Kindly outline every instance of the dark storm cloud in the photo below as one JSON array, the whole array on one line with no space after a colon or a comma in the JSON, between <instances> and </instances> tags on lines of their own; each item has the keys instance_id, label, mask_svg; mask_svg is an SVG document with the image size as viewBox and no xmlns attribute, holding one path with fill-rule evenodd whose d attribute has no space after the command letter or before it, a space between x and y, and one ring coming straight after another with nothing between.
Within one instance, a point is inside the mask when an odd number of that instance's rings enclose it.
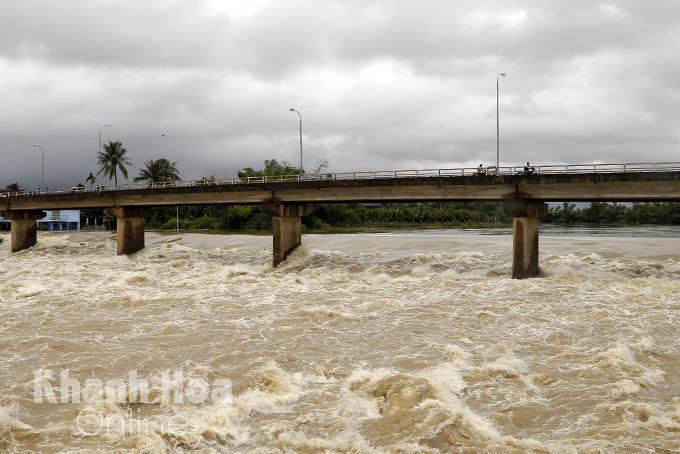
<instances>
[{"instance_id":1,"label":"dark storm cloud","mask_svg":"<svg viewBox=\"0 0 680 454\"><path fill-rule=\"evenodd\" d=\"M680 128L679 2L515 1L386 0L296 1L83 1L53 2L0 0L0 97L4 107L0 114L0 186L16 180L26 187L38 184L36 142L46 149L46 179L51 187L80 183L94 167L99 131L103 124L102 140L121 140L138 167L149 158L165 157L177 162L182 177L233 176L239 167L260 167L265 158L299 162L298 116L287 109L293 107L302 112L305 166L309 171L318 158L329 158L334 171L461 166L495 162L496 76L504 70L509 76L500 80L501 161L509 165L528 160L555 163L675 160Z\"/></svg>"}]
</instances>

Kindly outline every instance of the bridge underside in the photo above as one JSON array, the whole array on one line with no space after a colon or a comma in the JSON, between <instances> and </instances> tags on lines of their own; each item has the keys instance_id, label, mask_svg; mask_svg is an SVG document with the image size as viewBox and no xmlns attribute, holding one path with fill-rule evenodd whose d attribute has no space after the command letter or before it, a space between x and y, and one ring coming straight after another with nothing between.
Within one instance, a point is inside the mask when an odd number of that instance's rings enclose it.
<instances>
[{"instance_id":1,"label":"bridge underside","mask_svg":"<svg viewBox=\"0 0 680 454\"><path fill-rule=\"evenodd\" d=\"M513 279L538 276L538 219L547 212L547 201L680 201L680 172L650 172L642 173L515 175L472 177L436 177L357 180L331 180L263 183L161 188L20 196L4 198L0 203L0 212L12 221L12 253L36 244L36 220L43 217L43 210L105 208L108 214L118 219L118 254L132 254L144 248L144 219L151 216L151 207L198 205L260 204L264 213L273 217L273 264L277 267L301 242L301 217L312 213L310 205L319 203L441 201L502 201L505 213L514 218L513 249Z\"/></svg>"},{"instance_id":2,"label":"bridge underside","mask_svg":"<svg viewBox=\"0 0 680 454\"><path fill-rule=\"evenodd\" d=\"M504 201L512 199L523 199L544 202L579 201L680 201L680 172L650 172L642 173L521 175L492 177L435 177L359 180L331 180L178 187L39 195L24 195L0 200L0 211L105 208L119 206L152 208L162 206L252 204L278 203L296 204L371 202L482 201Z\"/></svg>"}]
</instances>

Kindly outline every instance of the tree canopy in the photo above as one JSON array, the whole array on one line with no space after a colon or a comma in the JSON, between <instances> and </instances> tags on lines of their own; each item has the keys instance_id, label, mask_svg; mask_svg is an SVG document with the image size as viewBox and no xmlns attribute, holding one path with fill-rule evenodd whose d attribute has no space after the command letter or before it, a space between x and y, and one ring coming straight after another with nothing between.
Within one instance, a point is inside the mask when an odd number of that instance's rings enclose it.
<instances>
[{"instance_id":1,"label":"tree canopy","mask_svg":"<svg viewBox=\"0 0 680 454\"><path fill-rule=\"evenodd\" d=\"M120 141L109 141L109 143L104 145L103 151L97 153L97 161L100 166L100 169L97 175L102 174L110 180L113 178L116 185L117 185L117 171L119 170L126 179L129 176L126 168L127 165L132 165L131 160L125 156L127 152Z\"/></svg>"},{"instance_id":2,"label":"tree canopy","mask_svg":"<svg viewBox=\"0 0 680 454\"><path fill-rule=\"evenodd\" d=\"M565 202L560 206L549 209L547 215L540 219L542 223L570 224L580 223L599 224L614 224L637 225L649 224L680 225L680 204L675 202L634 203L630 206L614 203L592 202L590 206L581 210L572 203Z\"/></svg>"},{"instance_id":3,"label":"tree canopy","mask_svg":"<svg viewBox=\"0 0 680 454\"><path fill-rule=\"evenodd\" d=\"M145 162L145 168L141 169L138 176L134 178L134 182L145 181L150 183L157 182L161 182L176 181L180 179L176 166L177 162L171 162L164 158L160 158L156 160L150 159Z\"/></svg>"},{"instance_id":4,"label":"tree canopy","mask_svg":"<svg viewBox=\"0 0 680 454\"><path fill-rule=\"evenodd\" d=\"M293 166L290 162L286 161L278 162L274 159L264 161L264 169L256 171L253 168L247 167L237 172L239 178L286 175L295 175L300 174L300 168Z\"/></svg>"}]
</instances>

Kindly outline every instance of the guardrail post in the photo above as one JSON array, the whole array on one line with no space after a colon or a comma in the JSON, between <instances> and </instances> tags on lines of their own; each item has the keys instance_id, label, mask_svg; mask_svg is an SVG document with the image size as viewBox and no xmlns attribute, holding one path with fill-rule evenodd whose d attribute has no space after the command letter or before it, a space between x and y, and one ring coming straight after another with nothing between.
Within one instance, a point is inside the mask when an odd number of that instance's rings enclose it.
<instances>
[{"instance_id":1,"label":"guardrail post","mask_svg":"<svg viewBox=\"0 0 680 454\"><path fill-rule=\"evenodd\" d=\"M627 172L626 171L626 165L624 162L623 167L623 173Z\"/></svg>"},{"instance_id":2,"label":"guardrail post","mask_svg":"<svg viewBox=\"0 0 680 454\"><path fill-rule=\"evenodd\" d=\"M568 167L566 164L564 167L564 173L567 174L568 174Z\"/></svg>"},{"instance_id":3,"label":"guardrail post","mask_svg":"<svg viewBox=\"0 0 680 454\"><path fill-rule=\"evenodd\" d=\"M657 170L657 164L655 161L654 166L654 172L658 171Z\"/></svg>"}]
</instances>

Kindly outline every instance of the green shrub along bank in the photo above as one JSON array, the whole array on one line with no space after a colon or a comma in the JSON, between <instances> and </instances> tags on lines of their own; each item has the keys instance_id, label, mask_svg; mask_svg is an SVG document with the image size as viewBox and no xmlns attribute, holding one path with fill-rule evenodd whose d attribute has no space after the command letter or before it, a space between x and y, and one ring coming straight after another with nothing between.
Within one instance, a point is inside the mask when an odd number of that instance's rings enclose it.
<instances>
[{"instance_id":1,"label":"green shrub along bank","mask_svg":"<svg viewBox=\"0 0 680 454\"><path fill-rule=\"evenodd\" d=\"M413 223L434 223L450 227L462 226L475 227L481 224L511 223L512 219L504 215L500 203L465 203L386 204L371 210L359 204L326 204L314 205L314 211L308 216L302 218L303 228L312 229L382 227L395 227ZM154 210L154 215L147 224L148 228L165 229L176 229L179 216L179 229L219 229L242 230L264 230L272 228L272 219L261 212L259 205L240 205L242 206L194 207L167 208L158 208Z\"/></svg>"},{"instance_id":2,"label":"green shrub along bank","mask_svg":"<svg viewBox=\"0 0 680 454\"><path fill-rule=\"evenodd\" d=\"M633 203L631 207L615 203L593 202L589 207L582 210L576 208L574 204L564 202L561 207L550 208L546 216L541 218L541 223L568 224L609 224L632 225L680 225L680 203L670 202L638 203Z\"/></svg>"},{"instance_id":3,"label":"green shrub along bank","mask_svg":"<svg viewBox=\"0 0 680 454\"><path fill-rule=\"evenodd\" d=\"M302 218L303 229L354 228L397 228L415 224L454 228L459 227L468 228L511 225L513 219L502 213L502 204L494 202L485 203L467 202L459 203L385 204L372 210L358 204L316 204L311 215ZM575 205L565 202L561 206L550 208L546 216L541 218L541 223L548 224L669 225L680 225L680 203L635 203L630 206L597 202L584 209L577 209ZM240 205L236 206L215 206L167 207L155 208L153 216L147 223L147 228L158 229L176 229L179 214L179 229L271 230L272 218L261 213L259 205ZM89 217L104 217L103 210L83 210L80 218ZM111 228L115 228L115 219L109 218Z\"/></svg>"}]
</instances>

